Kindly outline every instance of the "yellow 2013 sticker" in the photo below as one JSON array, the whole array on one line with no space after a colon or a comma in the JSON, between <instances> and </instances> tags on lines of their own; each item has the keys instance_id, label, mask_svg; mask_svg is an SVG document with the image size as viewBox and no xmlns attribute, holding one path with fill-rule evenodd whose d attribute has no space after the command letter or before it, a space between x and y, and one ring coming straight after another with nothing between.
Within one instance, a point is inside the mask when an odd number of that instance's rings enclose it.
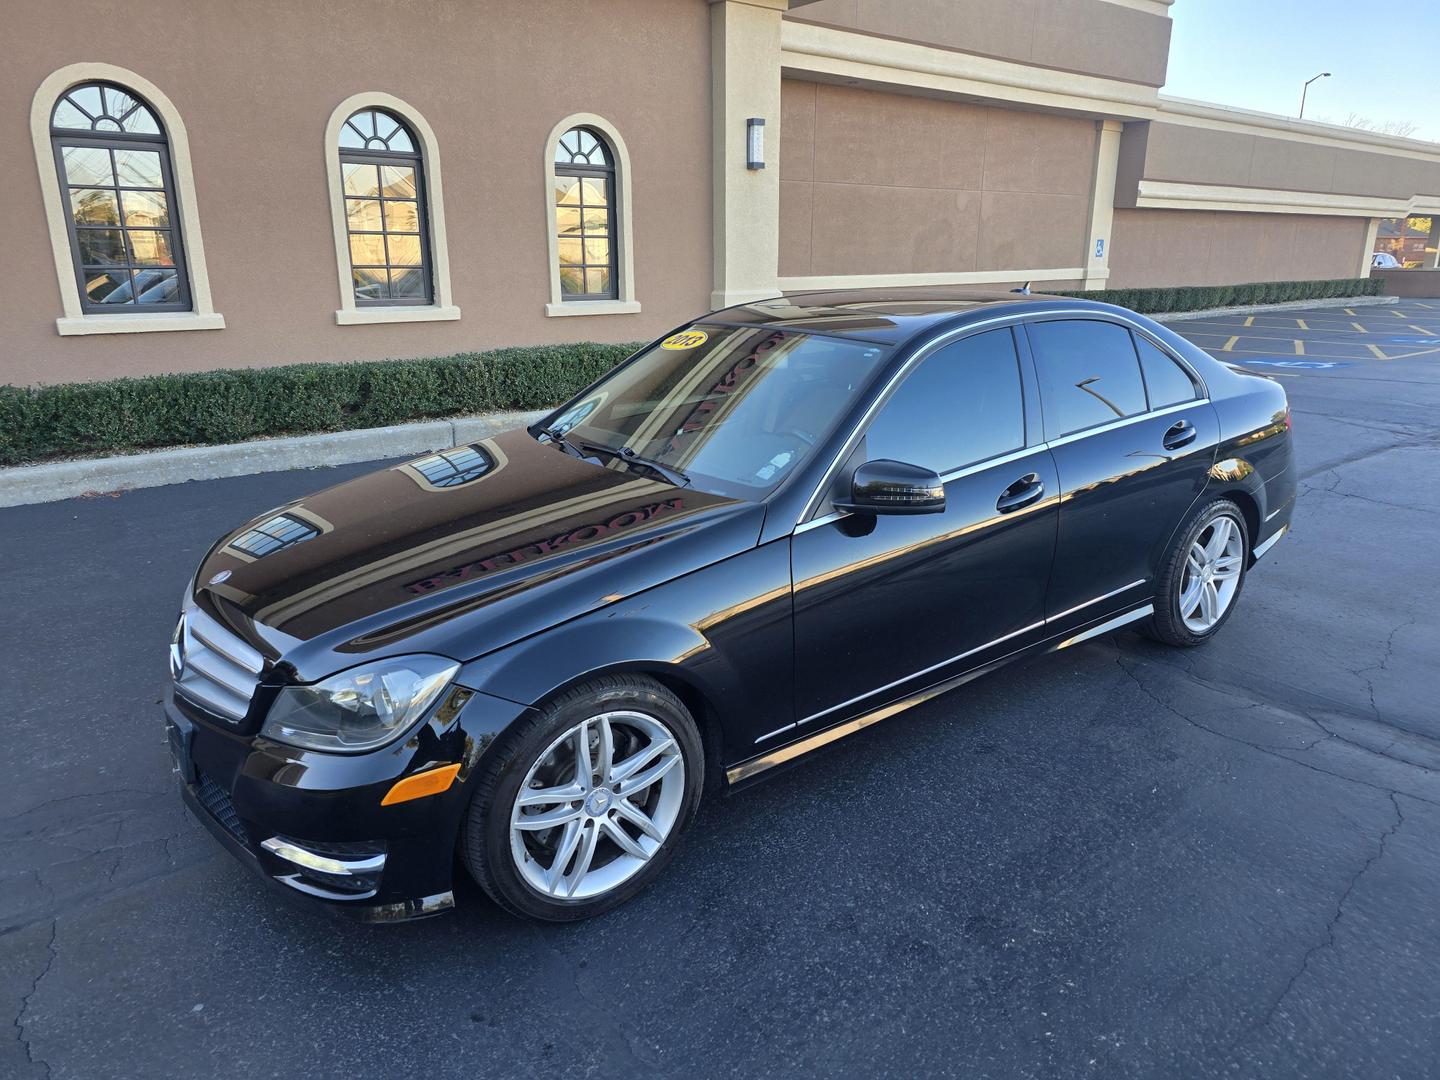
<instances>
[{"instance_id":1,"label":"yellow 2013 sticker","mask_svg":"<svg viewBox=\"0 0 1440 1080\"><path fill-rule=\"evenodd\" d=\"M665 339L660 343L662 348L668 350L689 350L699 346L708 340L708 334L703 331L694 329L675 333Z\"/></svg>"}]
</instances>

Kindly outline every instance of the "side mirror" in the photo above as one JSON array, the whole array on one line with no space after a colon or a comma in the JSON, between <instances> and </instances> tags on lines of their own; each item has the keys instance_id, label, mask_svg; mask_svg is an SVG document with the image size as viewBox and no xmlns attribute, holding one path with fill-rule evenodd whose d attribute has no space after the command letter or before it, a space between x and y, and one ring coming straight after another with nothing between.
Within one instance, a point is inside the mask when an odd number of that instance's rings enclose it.
<instances>
[{"instance_id":1,"label":"side mirror","mask_svg":"<svg viewBox=\"0 0 1440 1080\"><path fill-rule=\"evenodd\" d=\"M894 460L882 459L864 463L854 471L850 499L835 500L834 505L837 509L853 513L880 515L939 513L945 509L945 491L939 475L932 470Z\"/></svg>"}]
</instances>

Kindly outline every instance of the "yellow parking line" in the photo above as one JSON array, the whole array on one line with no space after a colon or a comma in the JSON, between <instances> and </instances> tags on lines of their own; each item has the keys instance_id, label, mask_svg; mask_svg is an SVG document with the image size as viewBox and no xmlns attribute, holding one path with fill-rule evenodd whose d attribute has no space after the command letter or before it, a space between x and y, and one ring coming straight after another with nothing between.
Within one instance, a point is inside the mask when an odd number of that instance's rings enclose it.
<instances>
[{"instance_id":1,"label":"yellow parking line","mask_svg":"<svg viewBox=\"0 0 1440 1080\"><path fill-rule=\"evenodd\" d=\"M1232 351L1234 345L1239 340L1239 336L1235 335L1230 337L1221 348L1221 351L1228 352Z\"/></svg>"},{"instance_id":2,"label":"yellow parking line","mask_svg":"<svg viewBox=\"0 0 1440 1080\"><path fill-rule=\"evenodd\" d=\"M1386 360L1390 359L1378 346L1371 344L1366 346L1377 359Z\"/></svg>"},{"instance_id":3,"label":"yellow parking line","mask_svg":"<svg viewBox=\"0 0 1440 1080\"><path fill-rule=\"evenodd\" d=\"M1429 310L1433 309L1433 305L1426 304L1416 302L1415 306Z\"/></svg>"},{"instance_id":4,"label":"yellow parking line","mask_svg":"<svg viewBox=\"0 0 1440 1080\"><path fill-rule=\"evenodd\" d=\"M1254 322L1254 315L1246 317L1244 321L1244 327L1249 327L1253 326Z\"/></svg>"},{"instance_id":5,"label":"yellow parking line","mask_svg":"<svg viewBox=\"0 0 1440 1080\"><path fill-rule=\"evenodd\" d=\"M1304 342L1299 339L1292 339L1296 356L1305 356L1305 351Z\"/></svg>"},{"instance_id":6,"label":"yellow parking line","mask_svg":"<svg viewBox=\"0 0 1440 1080\"><path fill-rule=\"evenodd\" d=\"M1299 329L1308 330L1309 328L1304 319L1296 318L1295 320Z\"/></svg>"},{"instance_id":7,"label":"yellow parking line","mask_svg":"<svg viewBox=\"0 0 1440 1080\"><path fill-rule=\"evenodd\" d=\"M1361 323L1354 322L1351 324L1355 329L1357 331L1363 333L1368 333Z\"/></svg>"},{"instance_id":8,"label":"yellow parking line","mask_svg":"<svg viewBox=\"0 0 1440 1080\"><path fill-rule=\"evenodd\" d=\"M1433 331L1427 329L1418 325L1412 324L1408 324L1410 328L1421 334L1428 336L1436 336Z\"/></svg>"},{"instance_id":9,"label":"yellow parking line","mask_svg":"<svg viewBox=\"0 0 1440 1080\"><path fill-rule=\"evenodd\" d=\"M1403 319L1409 317L1411 317L1401 312L1393 309L1390 313L1395 317Z\"/></svg>"},{"instance_id":10,"label":"yellow parking line","mask_svg":"<svg viewBox=\"0 0 1440 1080\"><path fill-rule=\"evenodd\" d=\"M1351 317L1358 315L1353 309L1349 308L1344 308L1343 311L1348 315L1353 316Z\"/></svg>"}]
</instances>

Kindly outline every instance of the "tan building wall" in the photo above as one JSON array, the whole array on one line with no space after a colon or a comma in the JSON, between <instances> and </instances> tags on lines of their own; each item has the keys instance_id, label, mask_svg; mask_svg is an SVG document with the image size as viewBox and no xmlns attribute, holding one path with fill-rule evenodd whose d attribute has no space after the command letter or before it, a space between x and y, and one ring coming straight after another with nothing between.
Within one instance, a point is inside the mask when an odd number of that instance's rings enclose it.
<instances>
[{"instance_id":1,"label":"tan building wall","mask_svg":"<svg viewBox=\"0 0 1440 1080\"><path fill-rule=\"evenodd\" d=\"M437 355L495 346L577 340L625 341L645 338L707 307L712 280L709 14L705 0L596 0L580 6L555 0L429 0L362 11L338 0L250 0L243 4L196 0L137 17L118 17L115 3L10 4L0 76L0 189L6 193L6 288L0 292L0 381L18 383L83 380L127 374L286 363ZM176 105L187 127L214 306L227 323L223 330L59 337L55 322L62 312L29 127L30 101L43 80L60 66L95 60L131 69L157 85ZM425 117L440 142L453 299L463 316L452 322L337 326L338 290L324 142L325 123L341 100L361 91L384 91L404 99ZM628 146L632 169L634 256L640 314L550 318L543 150L552 125L578 111L598 114L614 125Z\"/></svg>"},{"instance_id":2,"label":"tan building wall","mask_svg":"<svg viewBox=\"0 0 1440 1080\"><path fill-rule=\"evenodd\" d=\"M1097 127L1087 120L788 80L782 84L780 235L779 277L935 273L1075 267L1083 264Z\"/></svg>"},{"instance_id":3,"label":"tan building wall","mask_svg":"<svg viewBox=\"0 0 1440 1080\"><path fill-rule=\"evenodd\" d=\"M1107 286L1114 288L1245 283L1278 280L1349 278L1355 276L1362 257L1369 223L1366 218L1154 209L1115 209Z\"/></svg>"},{"instance_id":4,"label":"tan building wall","mask_svg":"<svg viewBox=\"0 0 1440 1080\"><path fill-rule=\"evenodd\" d=\"M895 39L915 42L1057 70L1107 77L1158 88L1165 80L1171 22L1167 16L1104 0L820 0L792 8L786 18Z\"/></svg>"}]
</instances>

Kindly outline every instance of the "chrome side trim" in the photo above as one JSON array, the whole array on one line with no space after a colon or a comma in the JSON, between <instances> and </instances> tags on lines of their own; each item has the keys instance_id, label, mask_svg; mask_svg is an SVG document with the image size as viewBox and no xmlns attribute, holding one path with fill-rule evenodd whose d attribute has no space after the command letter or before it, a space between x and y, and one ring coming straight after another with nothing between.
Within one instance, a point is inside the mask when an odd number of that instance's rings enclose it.
<instances>
[{"instance_id":1,"label":"chrome side trim","mask_svg":"<svg viewBox=\"0 0 1440 1080\"><path fill-rule=\"evenodd\" d=\"M1044 321L1054 318L1075 316L1121 324L1141 334L1167 356L1181 365L1200 387L1201 396L1192 401L1116 421L1114 426L1160 415L1179 409L1210 403L1208 387L1202 375L1187 361L1167 345L1156 339L1146 327L1121 313L1082 308L1071 309L1057 308L1021 314L1008 313L950 330L919 346L914 354L894 373L856 424L822 475L821 481L805 504L796 522L797 528L818 509L819 501L833 479L835 471L853 449L860 435L898 382L918 363L938 348L954 340L988 328ZM1032 452L1108 429L1109 424L1065 437L1052 443L1040 442L1026 449Z\"/></svg>"},{"instance_id":2,"label":"chrome side trim","mask_svg":"<svg viewBox=\"0 0 1440 1080\"><path fill-rule=\"evenodd\" d=\"M841 519L847 515L839 511L835 511L813 519L795 527L792 535L798 535Z\"/></svg>"},{"instance_id":3,"label":"chrome side trim","mask_svg":"<svg viewBox=\"0 0 1440 1080\"><path fill-rule=\"evenodd\" d=\"M378 888L359 893L347 893L329 890L305 881L297 875L279 875L275 880L308 895L327 900L348 901L357 901L372 898L377 894Z\"/></svg>"},{"instance_id":4,"label":"chrome side trim","mask_svg":"<svg viewBox=\"0 0 1440 1080\"><path fill-rule=\"evenodd\" d=\"M1204 397L1155 410L1122 418L1075 432L1041 444L1043 448L1051 449L1095 435L1126 427L1142 421L1160 417L1180 411L1212 403L1208 397Z\"/></svg>"},{"instance_id":5,"label":"chrome side trim","mask_svg":"<svg viewBox=\"0 0 1440 1080\"><path fill-rule=\"evenodd\" d=\"M1044 443L1036 446L1026 447L956 469L941 475L941 483L946 483L1002 465L1034 455L1045 449Z\"/></svg>"},{"instance_id":6,"label":"chrome side trim","mask_svg":"<svg viewBox=\"0 0 1440 1080\"><path fill-rule=\"evenodd\" d=\"M261 842L261 847L280 858L299 866L320 872L335 875L348 876L375 872L383 869L386 859L385 854L348 859L322 855L312 852L291 841L278 837L272 837Z\"/></svg>"},{"instance_id":7,"label":"chrome side trim","mask_svg":"<svg viewBox=\"0 0 1440 1080\"><path fill-rule=\"evenodd\" d=\"M1272 519L1283 511L1289 503L1287 500L1287 503L1278 508L1267 515L1264 520L1267 522Z\"/></svg>"},{"instance_id":8,"label":"chrome side trim","mask_svg":"<svg viewBox=\"0 0 1440 1080\"><path fill-rule=\"evenodd\" d=\"M880 693L940 669L1045 625L1042 620L995 639L957 655L878 687L802 719L792 726L802 726L812 721L835 712Z\"/></svg>"},{"instance_id":9,"label":"chrome side trim","mask_svg":"<svg viewBox=\"0 0 1440 1080\"><path fill-rule=\"evenodd\" d=\"M1147 603L1141 607L1113 618L1067 639L1054 646L1058 650L1095 638L1127 624L1140 620L1155 613L1153 604Z\"/></svg>"},{"instance_id":10,"label":"chrome side trim","mask_svg":"<svg viewBox=\"0 0 1440 1080\"><path fill-rule=\"evenodd\" d=\"M778 735L782 734L795 728L797 724L793 722L757 737L753 742L757 744Z\"/></svg>"},{"instance_id":11,"label":"chrome side trim","mask_svg":"<svg viewBox=\"0 0 1440 1080\"><path fill-rule=\"evenodd\" d=\"M1147 579L1138 580L1077 605L1055 615L1047 617L1046 623L1055 622L1087 607L1116 596L1146 583Z\"/></svg>"},{"instance_id":12,"label":"chrome side trim","mask_svg":"<svg viewBox=\"0 0 1440 1080\"><path fill-rule=\"evenodd\" d=\"M1288 524L1283 526L1272 536L1261 544L1255 547L1252 553L1253 558L1257 560L1266 554L1288 531L1290 527Z\"/></svg>"}]
</instances>

